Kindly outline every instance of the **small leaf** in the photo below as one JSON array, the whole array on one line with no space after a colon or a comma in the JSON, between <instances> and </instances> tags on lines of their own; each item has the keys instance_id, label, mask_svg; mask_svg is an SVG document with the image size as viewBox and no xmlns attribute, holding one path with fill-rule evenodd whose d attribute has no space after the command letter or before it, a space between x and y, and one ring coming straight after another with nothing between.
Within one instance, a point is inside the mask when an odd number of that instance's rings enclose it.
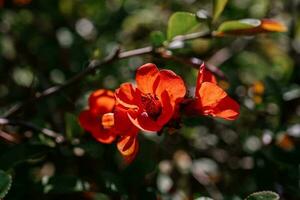
<instances>
[{"instance_id":1,"label":"small leaf","mask_svg":"<svg viewBox=\"0 0 300 200\"><path fill-rule=\"evenodd\" d=\"M10 189L11 187L12 182L12 178L11 175L8 174L1 170L0 171L0 199L4 198Z\"/></svg>"},{"instance_id":2,"label":"small leaf","mask_svg":"<svg viewBox=\"0 0 300 200\"><path fill-rule=\"evenodd\" d=\"M271 191L260 191L262 192L257 192L252 194L248 196L245 200L279 200L279 195Z\"/></svg>"},{"instance_id":3,"label":"small leaf","mask_svg":"<svg viewBox=\"0 0 300 200\"><path fill-rule=\"evenodd\" d=\"M217 21L215 20L220 16L224 9L228 1L229 0L214 0L213 5L213 21Z\"/></svg>"},{"instance_id":4,"label":"small leaf","mask_svg":"<svg viewBox=\"0 0 300 200\"><path fill-rule=\"evenodd\" d=\"M217 31L220 32L226 33L228 32L240 30L244 30L251 29L257 27L261 24L260 20L256 19L241 19L243 20L239 20L227 21L225 22L220 25Z\"/></svg>"},{"instance_id":5,"label":"small leaf","mask_svg":"<svg viewBox=\"0 0 300 200\"><path fill-rule=\"evenodd\" d=\"M80 126L78 122L77 118L74 114L68 113L66 113L65 116L65 120L66 128L65 126L66 135L69 140L71 140L75 137L78 137L83 131L83 130Z\"/></svg>"},{"instance_id":6,"label":"small leaf","mask_svg":"<svg viewBox=\"0 0 300 200\"><path fill-rule=\"evenodd\" d=\"M255 19L243 19L239 20L227 21L223 23L222 23L214 34L215 36L234 35L251 35L259 33L274 32L284 32L288 29L283 24L275 20L267 19L261 19L263 20Z\"/></svg>"},{"instance_id":7,"label":"small leaf","mask_svg":"<svg viewBox=\"0 0 300 200\"><path fill-rule=\"evenodd\" d=\"M195 14L187 12L175 12L170 18L168 23L167 38L169 41L173 39L175 36L190 33L194 31L198 28L199 23L196 18Z\"/></svg>"},{"instance_id":8,"label":"small leaf","mask_svg":"<svg viewBox=\"0 0 300 200\"><path fill-rule=\"evenodd\" d=\"M162 46L164 42L166 39L164 34L160 31L153 31L152 33L151 31L150 38L152 43L154 47L158 47Z\"/></svg>"}]
</instances>

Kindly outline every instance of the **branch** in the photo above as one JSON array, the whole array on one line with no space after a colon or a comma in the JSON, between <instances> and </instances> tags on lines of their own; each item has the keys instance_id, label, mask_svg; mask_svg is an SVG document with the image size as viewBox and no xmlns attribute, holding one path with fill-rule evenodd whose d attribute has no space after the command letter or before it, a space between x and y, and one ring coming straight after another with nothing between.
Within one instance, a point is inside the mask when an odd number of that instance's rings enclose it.
<instances>
[{"instance_id":1,"label":"branch","mask_svg":"<svg viewBox=\"0 0 300 200\"><path fill-rule=\"evenodd\" d=\"M28 106L54 94L55 94L71 85L77 82L86 76L92 73L97 69L116 60L124 59L135 56L153 53L156 49L151 46L141 48L122 52L117 48L113 53L102 60L92 60L84 70L71 78L61 85L53 86L45 90L40 93L37 93L31 98L15 105L6 112L4 113L3 117L7 118L15 114ZM200 38L208 38L212 37L210 33L204 32L197 32L191 34L176 36L171 42L171 43L175 41L185 41Z\"/></svg>"},{"instance_id":2,"label":"branch","mask_svg":"<svg viewBox=\"0 0 300 200\"><path fill-rule=\"evenodd\" d=\"M23 127L29 130L36 131L36 132L40 132L49 137L54 138L57 143L61 143L65 141L65 137L58 133L56 133L56 132L46 128L41 128L32 123L20 120L15 120L4 118L0 118L0 125L11 125Z\"/></svg>"},{"instance_id":3,"label":"branch","mask_svg":"<svg viewBox=\"0 0 300 200\"><path fill-rule=\"evenodd\" d=\"M198 58L194 57L188 58L184 57L174 56L171 51L166 50L166 51L161 52L161 57L178 62L191 67L198 70L201 65L204 61ZM217 67L216 66L209 63L206 63L206 65L207 69L217 76L222 79L227 79L226 75Z\"/></svg>"},{"instance_id":4,"label":"branch","mask_svg":"<svg viewBox=\"0 0 300 200\"><path fill-rule=\"evenodd\" d=\"M101 67L106 64L108 64L115 60L120 59L122 59L134 56L146 54L151 53L154 49L150 46L146 47L129 51L127 51L119 53L119 49L117 49L110 55L105 58L101 61L97 60L92 60L85 69L81 72L77 74L65 82L64 84L56 86L53 86L47 89L40 93L36 93L33 97L21 103L19 103L15 105L4 114L3 117L9 117L31 104L41 100L54 94L59 92L60 91L77 82L87 75L92 73L97 69Z\"/></svg>"},{"instance_id":5,"label":"branch","mask_svg":"<svg viewBox=\"0 0 300 200\"><path fill-rule=\"evenodd\" d=\"M0 138L4 141L8 143L18 144L20 142L18 138L19 137L16 137L11 134L5 132L1 130L0 131Z\"/></svg>"}]
</instances>

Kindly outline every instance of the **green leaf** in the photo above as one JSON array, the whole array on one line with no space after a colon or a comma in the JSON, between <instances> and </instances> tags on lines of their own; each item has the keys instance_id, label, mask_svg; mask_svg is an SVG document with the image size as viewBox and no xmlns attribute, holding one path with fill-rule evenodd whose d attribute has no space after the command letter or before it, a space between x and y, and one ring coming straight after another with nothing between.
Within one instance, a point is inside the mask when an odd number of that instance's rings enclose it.
<instances>
[{"instance_id":1,"label":"green leaf","mask_svg":"<svg viewBox=\"0 0 300 200\"><path fill-rule=\"evenodd\" d=\"M154 47L158 47L163 46L163 44L166 39L164 34L160 31L154 31L152 32L151 32L150 36L152 44Z\"/></svg>"},{"instance_id":2,"label":"green leaf","mask_svg":"<svg viewBox=\"0 0 300 200\"><path fill-rule=\"evenodd\" d=\"M213 21L214 21L220 16L224 9L228 1L229 0L214 0L213 5Z\"/></svg>"},{"instance_id":3,"label":"green leaf","mask_svg":"<svg viewBox=\"0 0 300 200\"><path fill-rule=\"evenodd\" d=\"M262 192L257 192L252 194L248 196L245 200L279 200L279 195L271 191L260 191Z\"/></svg>"},{"instance_id":4,"label":"green leaf","mask_svg":"<svg viewBox=\"0 0 300 200\"><path fill-rule=\"evenodd\" d=\"M65 116L65 126L66 135L69 140L71 140L75 137L78 137L83 131L83 130L80 126L77 119L77 115L76 117L75 115L70 113L66 113Z\"/></svg>"},{"instance_id":5,"label":"green leaf","mask_svg":"<svg viewBox=\"0 0 300 200\"><path fill-rule=\"evenodd\" d=\"M13 147L8 150L0 156L0 169L7 170L11 168L20 163L27 161L27 160L37 158L44 155L44 154L50 150L50 148L46 146L42 145L33 145L25 144L21 144Z\"/></svg>"},{"instance_id":6,"label":"green leaf","mask_svg":"<svg viewBox=\"0 0 300 200\"><path fill-rule=\"evenodd\" d=\"M175 12L170 18L168 23L167 38L169 41L173 39L175 36L182 35L193 32L194 31L198 28L199 23L196 18L195 14L187 12Z\"/></svg>"},{"instance_id":7,"label":"green leaf","mask_svg":"<svg viewBox=\"0 0 300 200\"><path fill-rule=\"evenodd\" d=\"M8 174L1 170L0 171L0 199L4 198L10 189L11 187L12 182L12 178L11 175Z\"/></svg>"},{"instance_id":8,"label":"green leaf","mask_svg":"<svg viewBox=\"0 0 300 200\"><path fill-rule=\"evenodd\" d=\"M217 32L222 33L238 31L242 30L251 29L260 26L261 22L260 20L256 19L241 19L243 20L239 20L227 21L221 24L217 30Z\"/></svg>"},{"instance_id":9,"label":"green leaf","mask_svg":"<svg viewBox=\"0 0 300 200\"><path fill-rule=\"evenodd\" d=\"M278 21L270 19L264 19L260 20L251 18L253 19L243 19L239 20L227 21L221 24L218 29L214 33L215 36L222 36L226 34L237 35L251 35L260 33L279 32L285 32L287 31L287 27L283 24Z\"/></svg>"}]
</instances>

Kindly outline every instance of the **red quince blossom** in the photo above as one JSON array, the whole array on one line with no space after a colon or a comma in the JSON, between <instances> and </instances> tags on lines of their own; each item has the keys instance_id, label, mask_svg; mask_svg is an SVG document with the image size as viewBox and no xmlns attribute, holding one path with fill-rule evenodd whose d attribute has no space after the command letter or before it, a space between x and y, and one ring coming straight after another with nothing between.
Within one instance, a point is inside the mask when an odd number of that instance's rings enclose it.
<instances>
[{"instance_id":1,"label":"red quince blossom","mask_svg":"<svg viewBox=\"0 0 300 200\"><path fill-rule=\"evenodd\" d=\"M186 88L182 79L171 70L159 70L155 64L149 63L138 68L136 75L136 88L130 83L124 83L115 91L116 101L127 109L127 114L131 122L137 127L142 130L149 131L159 131L172 117L178 104L182 101L186 93Z\"/></svg>"},{"instance_id":2,"label":"red quince blossom","mask_svg":"<svg viewBox=\"0 0 300 200\"><path fill-rule=\"evenodd\" d=\"M228 120L234 120L238 118L239 114L239 105L236 101L229 97L227 93L223 89L217 85L216 79L214 75L206 69L204 62L200 67L198 74L196 89L195 94L195 98L187 107L187 113L199 113L205 115L209 115L215 117L222 118Z\"/></svg>"},{"instance_id":3,"label":"red quince blossom","mask_svg":"<svg viewBox=\"0 0 300 200\"><path fill-rule=\"evenodd\" d=\"M116 136L113 128L114 124L114 116L113 112L115 105L115 101L114 92L107 90L101 89L93 92L89 97L88 101L89 105L89 109L82 111L79 116L79 120L80 124L86 131L90 132L95 139L102 143L106 143L107 144L111 143L115 140Z\"/></svg>"},{"instance_id":4,"label":"red quince blossom","mask_svg":"<svg viewBox=\"0 0 300 200\"><path fill-rule=\"evenodd\" d=\"M82 111L79 116L79 121L81 126L86 130L91 133L94 138L99 142L109 144L115 141L116 137L119 136L118 144L117 145L118 149L123 156L126 161L129 162L133 160L138 150L138 142L136 138L137 136L138 130L130 121L127 115L126 109L122 106L116 104L115 96L113 92L108 90L101 89L93 92L89 97L89 109ZM132 143L133 140L136 143Z\"/></svg>"}]
</instances>

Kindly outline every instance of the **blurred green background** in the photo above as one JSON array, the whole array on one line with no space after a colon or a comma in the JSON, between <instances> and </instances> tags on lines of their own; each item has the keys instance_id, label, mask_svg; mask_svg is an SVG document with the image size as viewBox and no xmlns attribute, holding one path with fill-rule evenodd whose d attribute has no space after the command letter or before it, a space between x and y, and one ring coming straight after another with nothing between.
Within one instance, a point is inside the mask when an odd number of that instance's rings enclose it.
<instances>
[{"instance_id":1,"label":"blurred green background","mask_svg":"<svg viewBox=\"0 0 300 200\"><path fill-rule=\"evenodd\" d=\"M12 178L12 185L5 199L9 200L26 199L71 199L90 200L139 199L182 200L195 199L205 196L217 199L239 200L256 191L267 190L275 191L285 200L300 199L300 30L300 0L229 0L224 11L212 28L216 28L222 21L249 18L274 18L284 23L290 29L285 33L275 33L246 37L232 37L197 39L186 42L177 49L171 49L174 56L182 58L200 58L218 66L226 74L227 80L220 80L219 84L229 92L241 105L241 115L237 121L231 122L204 117L184 119L182 128L171 134L166 132L160 136L144 133L139 135L140 150L135 161L128 166L124 164L114 145L106 145L98 143L78 126L76 116L86 107L88 94L99 88L115 89L123 82L134 81L135 69L142 64L149 62L155 63L161 68L171 69L182 76L192 91L195 86L197 70L181 62L167 60L156 55L148 55L132 57L111 63L60 92L41 101L33 103L10 118L14 120L23 120L55 131L65 136L66 141L62 143L38 131L34 131L22 126L0 125L0 168L8 177ZM119 46L126 51L154 44L151 38L152 31L160 31L165 34L169 18L175 11L184 11L201 14L203 9L210 12L212 8L212 0L142 0L0 0L0 117L13 106L52 86L61 84L87 67L88 61L94 58L103 58ZM0 182L0 186L6 184L4 178Z\"/></svg>"}]
</instances>

